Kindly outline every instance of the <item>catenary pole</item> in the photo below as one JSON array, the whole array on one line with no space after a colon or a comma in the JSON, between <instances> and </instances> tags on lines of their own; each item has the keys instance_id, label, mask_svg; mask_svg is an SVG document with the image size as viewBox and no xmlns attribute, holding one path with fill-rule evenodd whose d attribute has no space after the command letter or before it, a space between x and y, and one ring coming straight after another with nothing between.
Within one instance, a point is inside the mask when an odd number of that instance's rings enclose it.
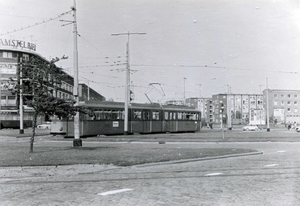
<instances>
[{"instance_id":1,"label":"catenary pole","mask_svg":"<svg viewBox=\"0 0 300 206\"><path fill-rule=\"evenodd\" d=\"M267 114L267 132L270 132L269 117L269 95L268 82L268 78L266 78L266 91L267 89L266 94L266 98L267 102L266 106L267 112L266 110Z\"/></svg>"},{"instance_id":2,"label":"catenary pole","mask_svg":"<svg viewBox=\"0 0 300 206\"><path fill-rule=\"evenodd\" d=\"M0 131L2 129L1 127L1 123L2 117L1 119L2 113L1 109L2 99L2 68L0 68Z\"/></svg>"},{"instance_id":3,"label":"catenary pole","mask_svg":"<svg viewBox=\"0 0 300 206\"><path fill-rule=\"evenodd\" d=\"M127 40L127 46L126 44L127 52L127 57L126 70L125 94L125 99L124 104L125 102L125 106L124 113L125 111L124 128L124 135L127 135L128 133L128 116L129 116L128 112L130 93L129 89L130 77L130 58L129 41L129 36L132 35L140 35L147 34L142 32L134 33L130 33L129 31L126 33L117 33L111 34L112 36L127 35L128 39Z\"/></svg>"},{"instance_id":4,"label":"catenary pole","mask_svg":"<svg viewBox=\"0 0 300 206\"><path fill-rule=\"evenodd\" d=\"M77 38L77 34L78 36L77 30L76 11L76 1L74 0L74 4L72 8L73 12L73 16L74 20L73 25L73 41L74 47L73 54L74 78L74 82L73 93L75 100L75 106L78 106L79 102L78 91L78 57ZM73 147L82 147L82 140L80 139L79 116L79 112L77 111L75 116L74 117L74 134Z\"/></svg>"},{"instance_id":5,"label":"catenary pole","mask_svg":"<svg viewBox=\"0 0 300 206\"><path fill-rule=\"evenodd\" d=\"M19 134L24 134L24 130L23 125L24 127L23 121L24 117L23 116L23 87L22 89L23 81L23 66L22 57L19 58L20 67L19 65L20 73L20 78L19 76L20 81L20 85L19 104L20 121L20 127Z\"/></svg>"}]
</instances>

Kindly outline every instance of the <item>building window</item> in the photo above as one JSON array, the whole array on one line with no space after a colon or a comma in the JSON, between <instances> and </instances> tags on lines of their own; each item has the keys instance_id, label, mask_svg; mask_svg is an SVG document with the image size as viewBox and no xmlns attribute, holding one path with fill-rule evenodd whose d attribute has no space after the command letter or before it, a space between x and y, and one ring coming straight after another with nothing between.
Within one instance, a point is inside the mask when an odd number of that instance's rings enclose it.
<instances>
[{"instance_id":1,"label":"building window","mask_svg":"<svg viewBox=\"0 0 300 206\"><path fill-rule=\"evenodd\" d=\"M299 103L296 101L294 101L294 105L297 105Z\"/></svg>"},{"instance_id":2,"label":"building window","mask_svg":"<svg viewBox=\"0 0 300 206\"><path fill-rule=\"evenodd\" d=\"M291 112L291 109L289 108L286 109L288 110L286 111Z\"/></svg>"},{"instance_id":3,"label":"building window","mask_svg":"<svg viewBox=\"0 0 300 206\"><path fill-rule=\"evenodd\" d=\"M284 105L284 101L281 101L281 105Z\"/></svg>"},{"instance_id":4,"label":"building window","mask_svg":"<svg viewBox=\"0 0 300 206\"><path fill-rule=\"evenodd\" d=\"M25 54L23 54L23 57L25 61L29 61L29 55Z\"/></svg>"},{"instance_id":5,"label":"building window","mask_svg":"<svg viewBox=\"0 0 300 206\"><path fill-rule=\"evenodd\" d=\"M292 96L289 94L286 96L289 98Z\"/></svg>"},{"instance_id":6,"label":"building window","mask_svg":"<svg viewBox=\"0 0 300 206\"><path fill-rule=\"evenodd\" d=\"M296 94L295 93L294 98L298 98L298 95Z\"/></svg>"},{"instance_id":7,"label":"building window","mask_svg":"<svg viewBox=\"0 0 300 206\"><path fill-rule=\"evenodd\" d=\"M281 98L284 98L284 94L281 94Z\"/></svg>"},{"instance_id":8,"label":"building window","mask_svg":"<svg viewBox=\"0 0 300 206\"><path fill-rule=\"evenodd\" d=\"M274 98L277 98L279 96L276 94L274 94Z\"/></svg>"},{"instance_id":9,"label":"building window","mask_svg":"<svg viewBox=\"0 0 300 206\"><path fill-rule=\"evenodd\" d=\"M12 58L12 52L3 52L3 58Z\"/></svg>"},{"instance_id":10,"label":"building window","mask_svg":"<svg viewBox=\"0 0 300 206\"><path fill-rule=\"evenodd\" d=\"M287 105L290 105L291 104L290 101L287 101Z\"/></svg>"},{"instance_id":11,"label":"building window","mask_svg":"<svg viewBox=\"0 0 300 206\"><path fill-rule=\"evenodd\" d=\"M298 109L296 107L294 110L294 113L298 113Z\"/></svg>"},{"instance_id":12,"label":"building window","mask_svg":"<svg viewBox=\"0 0 300 206\"><path fill-rule=\"evenodd\" d=\"M278 102L274 102L274 105L277 106L278 104Z\"/></svg>"}]
</instances>

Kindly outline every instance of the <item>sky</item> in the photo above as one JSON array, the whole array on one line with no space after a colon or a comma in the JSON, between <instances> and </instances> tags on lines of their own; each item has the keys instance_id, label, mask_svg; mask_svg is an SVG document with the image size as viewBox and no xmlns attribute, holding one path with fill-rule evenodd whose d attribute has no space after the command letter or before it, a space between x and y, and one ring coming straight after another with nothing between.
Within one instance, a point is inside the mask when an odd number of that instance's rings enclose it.
<instances>
[{"instance_id":1,"label":"sky","mask_svg":"<svg viewBox=\"0 0 300 206\"><path fill-rule=\"evenodd\" d=\"M127 57L127 35L112 36L117 33L147 33L142 35L134 34L129 35L129 52L130 78L131 90L135 93L134 102L163 102L169 100L181 100L192 97L210 97L215 94L226 93L230 92L236 94L257 94L267 87L271 89L300 89L300 0L126 0L76 0L78 38L77 36L78 50L79 79L104 96L115 101L124 101L125 93L125 73ZM74 4L74 0L0 0L0 39L16 39L35 43L38 53L47 59L64 55L69 58L56 63L73 76L73 47L74 43L73 30L73 25L67 23L73 20L72 12L68 13Z\"/></svg>"}]
</instances>

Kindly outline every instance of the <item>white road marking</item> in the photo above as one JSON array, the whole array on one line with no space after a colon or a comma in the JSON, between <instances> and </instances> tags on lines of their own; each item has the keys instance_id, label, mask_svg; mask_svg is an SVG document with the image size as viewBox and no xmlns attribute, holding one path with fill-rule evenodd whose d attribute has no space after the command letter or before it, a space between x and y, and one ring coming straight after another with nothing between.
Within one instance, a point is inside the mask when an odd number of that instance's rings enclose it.
<instances>
[{"instance_id":1,"label":"white road marking","mask_svg":"<svg viewBox=\"0 0 300 206\"><path fill-rule=\"evenodd\" d=\"M279 153L283 153L287 151L285 150L280 150L282 151L276 151Z\"/></svg>"},{"instance_id":2,"label":"white road marking","mask_svg":"<svg viewBox=\"0 0 300 206\"><path fill-rule=\"evenodd\" d=\"M119 189L121 190L116 190L100 193L96 194L99 195L105 196L108 195L115 194L128 191L132 191L134 189Z\"/></svg>"},{"instance_id":3,"label":"white road marking","mask_svg":"<svg viewBox=\"0 0 300 206\"><path fill-rule=\"evenodd\" d=\"M268 164L270 165L265 165L265 167L271 167L278 166L278 164Z\"/></svg>"},{"instance_id":4,"label":"white road marking","mask_svg":"<svg viewBox=\"0 0 300 206\"><path fill-rule=\"evenodd\" d=\"M204 175L206 176L215 176L223 174L224 173L211 173L209 174Z\"/></svg>"}]
</instances>

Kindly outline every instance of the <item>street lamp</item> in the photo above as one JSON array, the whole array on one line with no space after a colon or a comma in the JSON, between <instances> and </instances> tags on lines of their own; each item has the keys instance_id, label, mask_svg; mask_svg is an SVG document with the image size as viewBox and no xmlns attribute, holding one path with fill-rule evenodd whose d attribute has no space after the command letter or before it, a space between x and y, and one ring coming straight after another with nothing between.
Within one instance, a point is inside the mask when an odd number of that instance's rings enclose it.
<instances>
[{"instance_id":1,"label":"street lamp","mask_svg":"<svg viewBox=\"0 0 300 206\"><path fill-rule=\"evenodd\" d=\"M130 99L129 100L130 96L129 86L130 80L130 64L129 47L129 36L132 35L142 35L147 34L142 32L134 33L130 33L129 31L126 33L115 33L110 35L115 36L126 35L128 36L127 45L127 58L126 75L125 92L125 112L124 129L124 135L127 135L128 133L128 107Z\"/></svg>"}]
</instances>

